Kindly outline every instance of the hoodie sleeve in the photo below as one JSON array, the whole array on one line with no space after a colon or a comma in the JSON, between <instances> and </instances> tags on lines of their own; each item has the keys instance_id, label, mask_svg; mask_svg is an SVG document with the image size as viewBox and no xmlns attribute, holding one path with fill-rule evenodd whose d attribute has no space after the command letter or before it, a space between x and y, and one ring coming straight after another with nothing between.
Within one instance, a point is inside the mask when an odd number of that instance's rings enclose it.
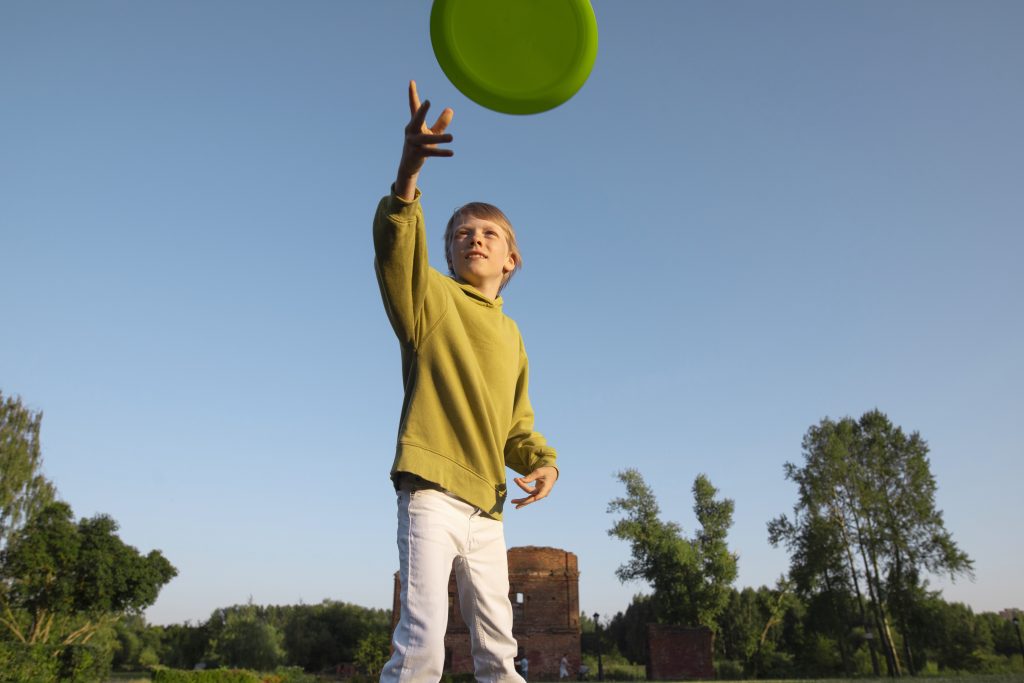
<instances>
[{"instance_id":1,"label":"hoodie sleeve","mask_svg":"<svg viewBox=\"0 0 1024 683\"><path fill-rule=\"evenodd\" d=\"M556 450L547 445L545 438L539 433L534 431L534 413L528 395L528 361L523 344L520 338L520 365L514 400L512 424L505 447L505 459L506 465L524 476L541 466L551 466L557 468L556 462L557 456Z\"/></svg>"},{"instance_id":2,"label":"hoodie sleeve","mask_svg":"<svg viewBox=\"0 0 1024 683\"><path fill-rule=\"evenodd\" d=\"M420 203L420 192L417 188L413 201L408 202L391 193L380 200L373 220L373 238L375 254L375 269L385 309L393 328L401 343L416 347L424 336L424 313L428 292L430 266L428 260L424 219Z\"/></svg>"}]
</instances>

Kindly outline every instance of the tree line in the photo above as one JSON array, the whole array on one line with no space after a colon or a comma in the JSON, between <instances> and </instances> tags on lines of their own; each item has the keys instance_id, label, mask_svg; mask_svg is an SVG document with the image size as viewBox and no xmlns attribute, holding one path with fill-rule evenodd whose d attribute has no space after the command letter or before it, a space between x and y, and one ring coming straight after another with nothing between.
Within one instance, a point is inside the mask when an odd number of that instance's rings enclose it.
<instances>
[{"instance_id":1,"label":"tree line","mask_svg":"<svg viewBox=\"0 0 1024 683\"><path fill-rule=\"evenodd\" d=\"M663 520L654 493L636 469L618 473L626 494L609 502L609 512L620 515L608 533L630 544L631 559L617 570L621 581L646 581L652 592L638 596L603 628L584 634L584 648L637 663L646 661L646 623L703 626L715 631L715 656L721 677L896 676L940 671L1023 671L1024 646L1008 615L976 614L964 605L946 602L929 585L928 576L972 577L973 562L952 538L935 503L936 483L930 469L927 444L917 432L907 434L876 409L858 418L824 419L809 428L802 441L802 463L785 463L783 473L798 489L792 511L767 522L768 541L789 551L790 569L773 588L734 588L739 559L726 544L734 507L703 474L691 486L698 528L688 537L677 523ZM204 623L148 626L142 615L177 571L158 549L142 554L117 537L117 523L107 515L78 519L41 472L40 429L42 414L26 408L20 399L0 394L0 681L99 681L112 668L226 666L268 670L284 665L319 673L349 662L368 675L378 671L387 655L391 612L331 601L315 605L274 606L240 605L217 609Z\"/></svg>"},{"instance_id":2,"label":"tree line","mask_svg":"<svg viewBox=\"0 0 1024 683\"><path fill-rule=\"evenodd\" d=\"M123 620L116 627L112 664L115 670L135 671L156 666L184 669L224 667L271 671L283 666L299 667L310 673L335 673L339 664L351 664L356 672L366 674L378 673L389 653L390 610L367 608L348 603L328 600L314 605L260 606L251 603L216 609L205 622L163 626L149 625L139 616Z\"/></svg>"},{"instance_id":3,"label":"tree line","mask_svg":"<svg viewBox=\"0 0 1024 683\"><path fill-rule=\"evenodd\" d=\"M691 539L684 536L678 524L661 520L655 495L636 469L618 473L627 493L609 502L609 512L621 514L608 533L630 543L631 559L618 570L620 580L643 580L653 589L649 595L640 595L609 623L608 634L622 655L634 663L646 660L645 623L703 626L715 632L715 654L722 675L752 677L898 676L939 671L1024 671L1024 647L1009 614L975 614L967 606L943 601L940 592L929 588L928 576L973 577L973 562L952 538L935 503L937 484L931 472L927 443L918 432L906 433L879 410L869 411L860 418L824 419L809 428L802 441L803 463L785 463L784 476L798 486L792 513L780 515L766 524L770 544L788 549L791 567L774 588L734 589L737 559L724 542L732 520L733 501L717 498L717 491L703 474L693 482L694 512L700 526Z\"/></svg>"}]
</instances>

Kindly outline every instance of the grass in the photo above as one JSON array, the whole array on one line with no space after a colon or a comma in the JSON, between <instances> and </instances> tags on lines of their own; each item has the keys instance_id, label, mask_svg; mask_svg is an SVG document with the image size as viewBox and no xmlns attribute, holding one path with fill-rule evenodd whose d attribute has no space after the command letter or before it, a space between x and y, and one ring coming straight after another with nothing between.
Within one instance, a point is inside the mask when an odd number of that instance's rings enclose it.
<instances>
[{"instance_id":1,"label":"grass","mask_svg":"<svg viewBox=\"0 0 1024 683\"><path fill-rule=\"evenodd\" d=\"M120 673L111 673L107 680L107 683L151 683L151 676L145 672L140 672Z\"/></svg>"},{"instance_id":2,"label":"grass","mask_svg":"<svg viewBox=\"0 0 1024 683\"><path fill-rule=\"evenodd\" d=\"M1018 673L1007 673L1003 674L971 674L955 675L904 677L905 682L918 681L922 683L1022 683L1024 676ZM742 683L750 683L755 680L765 681L771 683L891 683L892 679L885 677L879 678L864 677L858 678L810 679L745 679ZM612 668L619 676L616 680L644 680L644 667L639 665L629 670L629 665L613 664L605 667L606 674L612 673ZM109 677L107 683L150 683L151 679L148 674L141 672L135 673L114 673ZM588 680L592 683L597 681L596 666ZM632 674L635 678L624 678L621 674ZM694 683L694 681L679 681L670 683ZM723 681L728 679L716 679Z\"/></svg>"}]
</instances>

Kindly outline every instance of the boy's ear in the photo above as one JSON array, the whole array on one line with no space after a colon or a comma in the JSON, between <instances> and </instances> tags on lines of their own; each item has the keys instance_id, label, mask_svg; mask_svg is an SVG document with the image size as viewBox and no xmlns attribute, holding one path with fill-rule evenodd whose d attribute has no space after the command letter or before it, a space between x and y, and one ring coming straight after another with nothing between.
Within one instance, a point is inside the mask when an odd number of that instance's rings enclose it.
<instances>
[{"instance_id":1,"label":"boy's ear","mask_svg":"<svg viewBox=\"0 0 1024 683\"><path fill-rule=\"evenodd\" d=\"M516 262L515 257L511 254L509 254L503 267L503 274L507 274L513 271L516 266Z\"/></svg>"}]
</instances>

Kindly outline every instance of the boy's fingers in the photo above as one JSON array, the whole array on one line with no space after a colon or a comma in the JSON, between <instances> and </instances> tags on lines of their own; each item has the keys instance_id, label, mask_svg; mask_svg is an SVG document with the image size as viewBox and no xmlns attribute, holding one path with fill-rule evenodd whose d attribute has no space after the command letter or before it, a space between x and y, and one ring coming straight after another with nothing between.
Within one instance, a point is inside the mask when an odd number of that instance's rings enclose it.
<instances>
[{"instance_id":1,"label":"boy's fingers","mask_svg":"<svg viewBox=\"0 0 1024 683\"><path fill-rule=\"evenodd\" d=\"M430 104L429 100L425 100L414 113L409 125L409 129L416 131L419 131L423 129L427 112L430 108Z\"/></svg>"},{"instance_id":2,"label":"boy's fingers","mask_svg":"<svg viewBox=\"0 0 1024 683\"><path fill-rule=\"evenodd\" d=\"M538 486L536 491L531 495L525 498L517 499L511 501L516 507L518 509L524 506L534 503L547 497L548 491L539 486Z\"/></svg>"},{"instance_id":3,"label":"boy's fingers","mask_svg":"<svg viewBox=\"0 0 1024 683\"><path fill-rule=\"evenodd\" d=\"M437 133L443 132L451 122L453 117L454 111L450 108L445 108L440 115L431 129L432 132Z\"/></svg>"},{"instance_id":4,"label":"boy's fingers","mask_svg":"<svg viewBox=\"0 0 1024 683\"><path fill-rule=\"evenodd\" d=\"M452 142L453 138L451 134L430 134L422 133L420 134L413 134L409 135L408 139L411 143L419 145L426 145Z\"/></svg>"},{"instance_id":5,"label":"boy's fingers","mask_svg":"<svg viewBox=\"0 0 1024 683\"><path fill-rule=\"evenodd\" d=\"M532 479L525 477L519 478L514 478L514 482L524 491L531 494L534 492L534 488L526 485L528 482L532 482Z\"/></svg>"},{"instance_id":6,"label":"boy's fingers","mask_svg":"<svg viewBox=\"0 0 1024 683\"><path fill-rule=\"evenodd\" d=\"M410 111L410 115L414 117L420 106L420 102L415 81L410 79L408 93Z\"/></svg>"}]
</instances>

